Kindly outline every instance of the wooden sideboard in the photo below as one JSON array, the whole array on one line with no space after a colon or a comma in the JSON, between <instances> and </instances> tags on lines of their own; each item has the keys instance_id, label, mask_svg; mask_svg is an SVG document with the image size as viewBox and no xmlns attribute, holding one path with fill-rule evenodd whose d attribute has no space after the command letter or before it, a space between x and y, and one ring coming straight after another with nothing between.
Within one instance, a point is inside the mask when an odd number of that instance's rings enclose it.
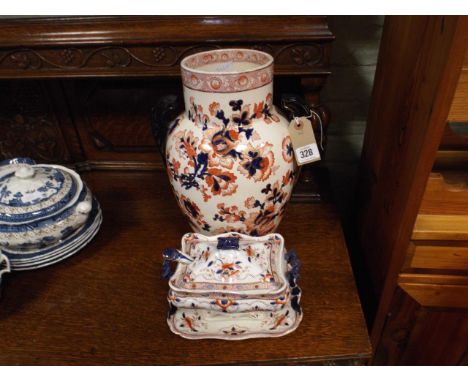
<instances>
[{"instance_id":1,"label":"wooden sideboard","mask_svg":"<svg viewBox=\"0 0 468 382\"><path fill-rule=\"evenodd\" d=\"M315 165L305 169L279 230L301 256L304 318L297 332L282 338L228 342L215 340L189 341L173 335L165 323L167 283L159 278L161 263L160 253L164 247L177 246L182 234L190 229L179 211L160 161L150 129L150 109L161 96L182 93L179 64L182 57L198 51L222 47L250 47L271 53L275 59L275 97L282 93L300 93L320 113L326 126L328 114L320 102L320 91L329 73L330 50L333 39L325 17L95 17L43 18L0 21L0 157L30 156L41 162L63 163L78 169L102 205L104 221L100 232L90 245L74 257L57 265L33 272L14 273L4 278L0 312L0 326L10 335L0 345L0 364L279 364L366 364L372 353L338 217L328 195L324 172Z\"/></svg>"},{"instance_id":2,"label":"wooden sideboard","mask_svg":"<svg viewBox=\"0 0 468 382\"><path fill-rule=\"evenodd\" d=\"M468 17L412 16L410 17L386 17L361 163L358 196L358 226L361 249L366 258L379 302L371 337L375 351L373 363L389 365L466 365L468 361L468 279L467 252L468 226L467 181L468 169L466 136L455 133L450 126L452 122L468 122L466 90L468 31Z\"/></svg>"}]
</instances>

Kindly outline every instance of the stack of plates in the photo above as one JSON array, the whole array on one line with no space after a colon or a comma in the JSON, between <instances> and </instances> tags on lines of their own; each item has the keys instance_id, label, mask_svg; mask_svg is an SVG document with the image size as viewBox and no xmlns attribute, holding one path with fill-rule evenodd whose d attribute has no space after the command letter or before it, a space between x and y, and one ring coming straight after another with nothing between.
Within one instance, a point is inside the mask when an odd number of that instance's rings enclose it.
<instances>
[{"instance_id":1,"label":"stack of plates","mask_svg":"<svg viewBox=\"0 0 468 382\"><path fill-rule=\"evenodd\" d=\"M102 220L102 213L98 202L76 172L64 167L53 165L38 165L29 158L18 158L0 163L0 247L3 257L7 257L11 271L36 269L62 261L77 252L90 242L99 230Z\"/></svg>"},{"instance_id":2,"label":"stack of plates","mask_svg":"<svg viewBox=\"0 0 468 382\"><path fill-rule=\"evenodd\" d=\"M97 200L93 197L93 208L89 217L84 226L69 236L46 248L26 251L18 251L6 249L2 249L2 253L9 259L11 270L29 270L44 267L61 261L76 253L88 244L92 240L99 230L102 220L102 214Z\"/></svg>"}]
</instances>

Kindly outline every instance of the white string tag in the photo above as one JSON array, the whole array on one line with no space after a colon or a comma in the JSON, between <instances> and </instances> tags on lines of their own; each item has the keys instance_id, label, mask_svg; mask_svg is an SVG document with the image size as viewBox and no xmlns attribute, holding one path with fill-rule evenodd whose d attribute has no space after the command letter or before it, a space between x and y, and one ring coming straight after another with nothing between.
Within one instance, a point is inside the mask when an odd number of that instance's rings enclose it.
<instances>
[{"instance_id":1,"label":"white string tag","mask_svg":"<svg viewBox=\"0 0 468 382\"><path fill-rule=\"evenodd\" d=\"M313 129L310 120L305 117L296 117L290 122L289 131L291 138L293 150L295 155L296 161L299 166L317 161L321 159L320 153L316 141Z\"/></svg>"}]
</instances>

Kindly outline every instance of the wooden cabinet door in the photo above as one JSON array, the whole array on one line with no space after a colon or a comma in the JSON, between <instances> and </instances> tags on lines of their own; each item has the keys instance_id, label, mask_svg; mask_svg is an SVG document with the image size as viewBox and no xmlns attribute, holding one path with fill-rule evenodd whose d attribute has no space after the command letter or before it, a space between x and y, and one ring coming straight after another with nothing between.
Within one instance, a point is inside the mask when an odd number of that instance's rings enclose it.
<instances>
[{"instance_id":1,"label":"wooden cabinet door","mask_svg":"<svg viewBox=\"0 0 468 382\"><path fill-rule=\"evenodd\" d=\"M378 365L461 365L467 363L468 333L468 285L421 284L400 283L393 298L391 310L389 311L383 332L374 356L373 364ZM453 304L453 288L458 288L458 298L456 302L457 308L447 306ZM444 302L444 295L450 295L452 300Z\"/></svg>"}]
</instances>

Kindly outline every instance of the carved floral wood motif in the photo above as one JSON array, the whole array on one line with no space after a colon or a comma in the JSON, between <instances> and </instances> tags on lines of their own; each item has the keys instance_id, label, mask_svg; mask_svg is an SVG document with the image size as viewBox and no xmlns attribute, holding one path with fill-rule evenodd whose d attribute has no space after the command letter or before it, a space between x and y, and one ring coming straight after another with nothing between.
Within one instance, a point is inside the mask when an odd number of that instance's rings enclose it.
<instances>
[{"instance_id":1,"label":"carved floral wood motif","mask_svg":"<svg viewBox=\"0 0 468 382\"><path fill-rule=\"evenodd\" d=\"M94 48L76 48L72 47L48 48L18 48L6 50L0 50L0 75L5 76L9 75L18 76L17 70L24 71L27 76L31 71L35 71L37 75L47 74L51 75L53 71L60 70L55 74L59 76L84 74L95 75L101 71L107 72L111 69L119 70L124 69L129 74L146 70L140 75L176 75L180 73L179 64L182 58L195 52L229 46L225 44L200 44L175 46L166 45L140 46L107 46ZM316 43L297 43L295 44L255 44L242 46L264 51L273 55L278 74L287 74L286 65L299 71L303 71L308 67L323 67L324 45Z\"/></svg>"},{"instance_id":2,"label":"carved floral wood motif","mask_svg":"<svg viewBox=\"0 0 468 382\"><path fill-rule=\"evenodd\" d=\"M328 71L330 44L334 37L329 30L325 16L291 16L287 18L278 16L258 17L197 16L191 17L132 17L68 17L17 19L1 20L0 45L0 78L25 77L47 77L120 76L171 76L180 74L179 63L183 57L199 51L227 47L245 47L267 51L275 57L277 75L302 75L327 76Z\"/></svg>"}]
</instances>

